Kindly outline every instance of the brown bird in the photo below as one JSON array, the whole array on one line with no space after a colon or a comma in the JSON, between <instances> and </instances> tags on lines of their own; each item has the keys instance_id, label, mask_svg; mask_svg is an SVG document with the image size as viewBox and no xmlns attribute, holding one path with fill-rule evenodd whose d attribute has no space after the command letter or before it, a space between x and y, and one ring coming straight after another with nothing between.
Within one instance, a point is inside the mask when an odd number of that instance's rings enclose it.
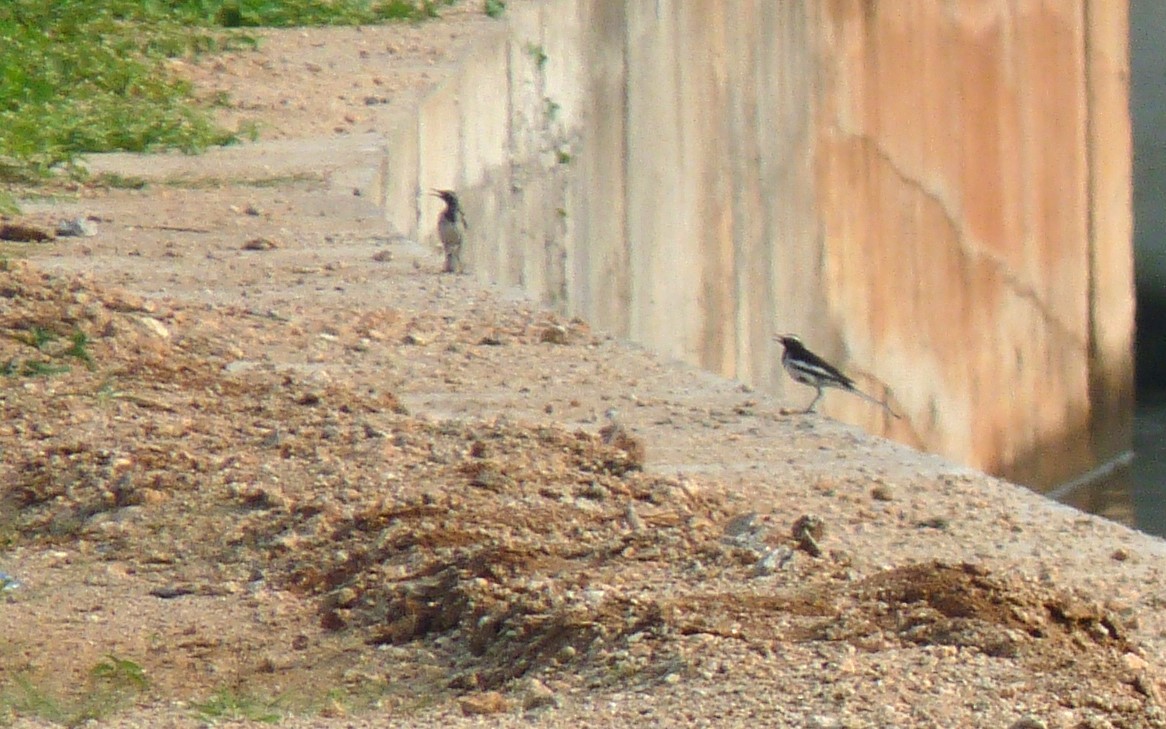
<instances>
[{"instance_id":1,"label":"brown bird","mask_svg":"<svg viewBox=\"0 0 1166 729\"><path fill-rule=\"evenodd\" d=\"M464 273L464 267L462 259L462 251L464 239L463 230L468 231L468 225L456 194L451 190L434 190L430 194L441 198L447 204L438 219L438 231L445 255L444 273Z\"/></svg>"}]
</instances>

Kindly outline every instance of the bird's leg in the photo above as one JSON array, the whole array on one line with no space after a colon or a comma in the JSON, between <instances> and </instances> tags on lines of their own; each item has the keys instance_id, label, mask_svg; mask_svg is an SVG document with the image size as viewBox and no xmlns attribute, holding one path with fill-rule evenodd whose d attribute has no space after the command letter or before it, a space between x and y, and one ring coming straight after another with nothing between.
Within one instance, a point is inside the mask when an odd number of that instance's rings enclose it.
<instances>
[{"instance_id":1,"label":"bird's leg","mask_svg":"<svg viewBox=\"0 0 1166 729\"><path fill-rule=\"evenodd\" d=\"M815 397L807 408L803 412L803 414L807 414L815 412L814 407L815 409L816 404L821 397L823 393L823 388L819 386L815 389L817 390Z\"/></svg>"}]
</instances>

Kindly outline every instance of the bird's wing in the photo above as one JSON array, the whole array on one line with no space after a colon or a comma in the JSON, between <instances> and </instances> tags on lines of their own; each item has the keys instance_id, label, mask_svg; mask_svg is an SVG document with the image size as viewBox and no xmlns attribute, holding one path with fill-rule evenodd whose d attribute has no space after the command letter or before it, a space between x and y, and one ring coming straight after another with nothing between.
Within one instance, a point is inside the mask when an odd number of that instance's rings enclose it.
<instances>
[{"instance_id":1,"label":"bird's wing","mask_svg":"<svg viewBox=\"0 0 1166 729\"><path fill-rule=\"evenodd\" d=\"M851 389L854 385L854 381L820 357L809 350L803 347L799 357L805 364L816 370L824 377L838 381L842 385Z\"/></svg>"}]
</instances>

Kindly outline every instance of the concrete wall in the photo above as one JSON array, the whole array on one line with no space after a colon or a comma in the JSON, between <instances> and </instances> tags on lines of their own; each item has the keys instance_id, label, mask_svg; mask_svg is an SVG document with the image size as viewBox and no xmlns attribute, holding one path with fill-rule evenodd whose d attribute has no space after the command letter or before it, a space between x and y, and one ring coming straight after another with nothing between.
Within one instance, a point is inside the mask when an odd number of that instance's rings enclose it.
<instances>
[{"instance_id":1,"label":"concrete wall","mask_svg":"<svg viewBox=\"0 0 1166 729\"><path fill-rule=\"evenodd\" d=\"M813 393L783 377L771 333L793 331L907 416L900 422L842 393L826 397L823 412L908 443L1031 483L1056 483L1129 446L1133 297L1130 245L1126 9L1121 2L1013 0L728 0L710 1L547 0L511 3L494 42L481 47L460 75L427 98L415 123L390 132L386 209L392 222L409 234L429 237L440 205L418 193L441 185L462 191L471 225L469 266L484 279L525 288L546 303L662 352L782 394L792 404L806 404Z\"/></svg>"}]
</instances>

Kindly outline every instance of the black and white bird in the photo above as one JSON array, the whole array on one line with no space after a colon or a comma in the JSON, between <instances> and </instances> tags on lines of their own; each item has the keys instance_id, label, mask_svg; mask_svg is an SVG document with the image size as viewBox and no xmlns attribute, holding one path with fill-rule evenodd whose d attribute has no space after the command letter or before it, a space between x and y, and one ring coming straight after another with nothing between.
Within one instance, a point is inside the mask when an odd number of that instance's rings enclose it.
<instances>
[{"instance_id":1,"label":"black and white bird","mask_svg":"<svg viewBox=\"0 0 1166 729\"><path fill-rule=\"evenodd\" d=\"M452 191L434 189L431 194L442 199L446 205L438 220L438 231L445 256L444 273L463 273L462 250L464 240L463 231L468 229L468 225L456 194Z\"/></svg>"},{"instance_id":2,"label":"black and white bird","mask_svg":"<svg viewBox=\"0 0 1166 729\"><path fill-rule=\"evenodd\" d=\"M845 390L882 407L895 418L901 417L884 401L880 401L858 389L853 380L807 348L796 335L779 335L774 337L782 344L784 350L781 361L784 368L795 381L816 388L817 394L804 413L814 412L814 407L823 394L823 389L829 387Z\"/></svg>"}]
</instances>

